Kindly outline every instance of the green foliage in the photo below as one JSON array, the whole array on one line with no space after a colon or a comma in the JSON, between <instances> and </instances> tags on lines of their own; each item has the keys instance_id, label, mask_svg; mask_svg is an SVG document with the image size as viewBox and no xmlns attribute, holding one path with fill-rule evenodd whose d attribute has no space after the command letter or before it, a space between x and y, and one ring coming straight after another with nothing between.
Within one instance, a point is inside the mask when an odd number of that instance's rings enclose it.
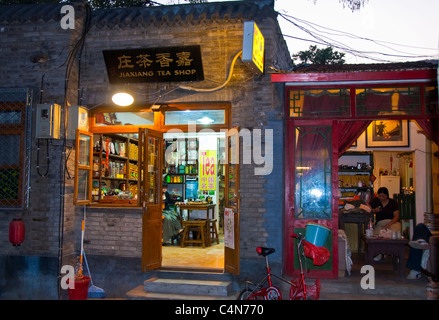
<instances>
[{"instance_id":1,"label":"green foliage","mask_svg":"<svg viewBox=\"0 0 439 320\"><path fill-rule=\"evenodd\" d=\"M324 65L331 64L340 65L345 63L344 57L346 53L341 53L337 51L334 51L332 47L327 47L323 49L319 49L316 45L309 46L309 50L304 51L300 51L297 53L292 55L293 61L299 59L301 63L307 63Z\"/></svg>"},{"instance_id":2,"label":"green foliage","mask_svg":"<svg viewBox=\"0 0 439 320\"><path fill-rule=\"evenodd\" d=\"M363 7L364 7L365 2L368 2L368 0L339 0L339 2L343 4L343 7L348 7L351 11L359 10Z\"/></svg>"}]
</instances>

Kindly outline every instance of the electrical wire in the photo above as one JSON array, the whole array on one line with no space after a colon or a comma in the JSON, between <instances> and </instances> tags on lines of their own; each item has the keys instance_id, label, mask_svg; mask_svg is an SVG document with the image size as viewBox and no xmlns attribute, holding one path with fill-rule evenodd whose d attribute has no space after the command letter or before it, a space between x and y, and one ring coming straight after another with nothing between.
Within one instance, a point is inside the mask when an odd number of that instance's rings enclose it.
<instances>
[{"instance_id":1,"label":"electrical wire","mask_svg":"<svg viewBox=\"0 0 439 320\"><path fill-rule=\"evenodd\" d=\"M60 161L60 176L59 174L60 182L60 211L58 225L59 238L58 241L58 267L59 272L58 277L58 298L61 299L61 273L63 253L64 217L65 198L67 165L66 164L67 131L68 117L68 105L67 96L69 79L77 56L82 54L82 50L84 46L86 37L91 26L92 9L89 3L85 1L84 6L85 10L84 17L84 22L81 36L69 53L67 58L64 64L67 64L65 72L64 91L64 119L63 123L64 129L64 136L62 144L62 155ZM77 68L81 68L80 64Z\"/></svg>"},{"instance_id":2,"label":"electrical wire","mask_svg":"<svg viewBox=\"0 0 439 320\"><path fill-rule=\"evenodd\" d=\"M314 23L285 14L279 13L278 11L278 15L294 26L311 36L314 40L305 39L289 35L283 34L284 37L291 38L303 41L307 41L333 47L357 57L383 62L395 62L390 60L377 57L373 57L370 55L376 55L384 57L419 59L433 59L438 57L434 55L419 55L398 50L383 44L386 43L403 47L403 45L362 37L346 32L324 27ZM365 40L397 52L402 54L393 54L375 51L362 51L356 50L323 34L329 34L335 36L341 36L353 38L359 40ZM409 46L406 47L416 48L424 50L432 50L434 49ZM307 28L297 23L302 23L309 27ZM320 31L318 28L325 29ZM315 31L310 30L310 28Z\"/></svg>"},{"instance_id":3,"label":"electrical wire","mask_svg":"<svg viewBox=\"0 0 439 320\"><path fill-rule=\"evenodd\" d=\"M42 177L47 177L49 171L50 165L50 160L49 143L49 139L46 139L46 172L42 174L40 171L40 139L37 139L37 153L36 166L38 175Z\"/></svg>"},{"instance_id":4,"label":"electrical wire","mask_svg":"<svg viewBox=\"0 0 439 320\"><path fill-rule=\"evenodd\" d=\"M330 28L326 27L320 25L306 20L291 16L292 15L283 14L286 16L293 19L305 24L309 25L310 27L314 29L318 32L326 33L331 35L342 36L360 40L364 40L372 42L381 45L380 43L384 43L391 44L397 46L413 48L424 50L438 50L435 48L431 48L414 46L399 44L392 42L380 40L376 40L369 38L356 35L355 34ZM399 51L391 47L382 45L383 46L393 50ZM318 27L328 31L319 30L315 27Z\"/></svg>"},{"instance_id":5,"label":"electrical wire","mask_svg":"<svg viewBox=\"0 0 439 320\"><path fill-rule=\"evenodd\" d=\"M221 89L227 85L230 81L232 76L235 64L238 58L242 54L242 50L240 50L235 56L232 61L230 68L228 77L224 83L216 87L212 88L197 88L186 86L181 85L177 87L177 88L185 90L200 92L213 92Z\"/></svg>"},{"instance_id":6,"label":"electrical wire","mask_svg":"<svg viewBox=\"0 0 439 320\"><path fill-rule=\"evenodd\" d=\"M431 58L431 56L399 55L395 55L381 52L371 51L359 51L345 45L340 42L319 34L314 33L308 29L304 27L299 25L290 19L283 15L280 15L285 19L292 24L303 31L307 33L316 39L321 43L327 44L325 45L330 46L360 57L371 59L379 61L383 59L373 58L367 55L372 54L380 55L388 57L411 58ZM330 40L328 42L325 38Z\"/></svg>"}]
</instances>

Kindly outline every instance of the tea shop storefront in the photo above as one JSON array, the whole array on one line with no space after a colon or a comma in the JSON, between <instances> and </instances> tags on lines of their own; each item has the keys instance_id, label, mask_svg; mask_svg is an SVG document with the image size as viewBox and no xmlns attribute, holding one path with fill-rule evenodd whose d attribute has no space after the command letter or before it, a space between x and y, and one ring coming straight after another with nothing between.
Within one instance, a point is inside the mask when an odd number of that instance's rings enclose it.
<instances>
[{"instance_id":1,"label":"tea shop storefront","mask_svg":"<svg viewBox=\"0 0 439 320\"><path fill-rule=\"evenodd\" d=\"M130 34L130 39L109 49L104 40L115 36L110 32L106 35L106 16L98 16L86 42L91 45L85 52L84 60L89 61L101 57L94 70L87 68L82 72L81 84L85 85L89 127L78 131L75 163L80 162L75 171L74 199L76 215L81 217L83 206L87 214L85 245L91 257L102 259L113 256L134 260L141 256L141 270L145 271L164 267L215 269L235 274L250 272L256 258L255 245L267 246L274 242L280 247L280 235L266 229L279 229L281 219L267 219L266 215L279 216L282 210L266 198L282 202L282 188L267 190L266 182L275 183L283 173L276 167L266 175L254 173L266 165L273 165L260 156L258 163L246 162L248 154L255 156L251 143L266 138L266 132L276 131L280 140L283 129L281 116L282 102L281 86L271 85L267 67L271 61L278 61L287 70L291 62L285 43L279 34L271 1L245 1L208 6L214 8L225 6L244 12L241 7L263 7L271 10L249 11L249 17L226 22L214 15L211 19L228 25L234 32L224 31L208 19L201 22L214 29L207 37L205 29L188 25L187 30L196 30L197 39L188 43L188 38L179 34L178 40L170 41L174 46L163 45L161 30L154 28L157 34L151 35L151 42L145 47L143 35ZM205 218L206 210L182 209L185 202L195 204L207 202L214 206L214 219L220 243L214 239L206 248L200 243L204 255L186 254L184 258L192 257L188 265L178 258L168 263L168 251L174 256L192 247L173 243L163 238L162 187L165 183L174 199L183 224L187 217ZM109 93L115 90L130 91L136 97L131 105L116 107L109 99ZM255 60L246 45L255 43L245 38L257 35L262 44L257 46L260 57ZM221 262L213 267L199 264L202 258L219 255ZM211 34L221 34L222 41L210 38ZM280 156L283 141L275 146ZM179 24L170 34L182 32ZM219 248L213 255L207 250ZM240 141L251 142L245 146L240 145ZM277 50L265 50L263 45ZM208 187L203 186L202 181L208 181ZM157 11L169 9L151 8ZM204 11L207 6L199 5Z\"/></svg>"},{"instance_id":2,"label":"tea shop storefront","mask_svg":"<svg viewBox=\"0 0 439 320\"><path fill-rule=\"evenodd\" d=\"M285 187L284 268L285 273L291 275L298 271L298 267L294 241L289 235L293 232L303 232L307 222L316 222L331 228L332 234L325 245L332 253L331 258L325 265L312 268L310 276L338 278L338 232L339 188L338 159L357 139L366 129L372 120L385 119L411 120L416 122L426 137L436 144L439 144L438 111L437 65L420 63L419 70L404 69L396 71L390 70L379 70L379 65L374 65L375 71L360 71L304 72L272 74L272 82L284 83L286 100L285 107L286 128L285 165Z\"/></svg>"}]
</instances>

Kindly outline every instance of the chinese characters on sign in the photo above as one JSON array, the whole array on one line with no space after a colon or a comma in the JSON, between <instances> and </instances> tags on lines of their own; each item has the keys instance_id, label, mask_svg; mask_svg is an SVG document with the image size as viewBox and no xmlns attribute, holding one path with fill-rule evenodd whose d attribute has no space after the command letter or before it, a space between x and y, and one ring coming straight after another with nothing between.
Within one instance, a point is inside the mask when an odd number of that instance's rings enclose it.
<instances>
[{"instance_id":1,"label":"chinese characters on sign","mask_svg":"<svg viewBox=\"0 0 439 320\"><path fill-rule=\"evenodd\" d=\"M200 151L199 156L199 190L216 190L216 178L217 158L216 151L210 150L205 151Z\"/></svg>"},{"instance_id":2,"label":"chinese characters on sign","mask_svg":"<svg viewBox=\"0 0 439 320\"><path fill-rule=\"evenodd\" d=\"M200 46L186 46L182 47L152 48L138 49L104 50L103 53L105 62L110 83L114 84L121 83L165 82L190 81L199 81L204 80Z\"/></svg>"}]
</instances>

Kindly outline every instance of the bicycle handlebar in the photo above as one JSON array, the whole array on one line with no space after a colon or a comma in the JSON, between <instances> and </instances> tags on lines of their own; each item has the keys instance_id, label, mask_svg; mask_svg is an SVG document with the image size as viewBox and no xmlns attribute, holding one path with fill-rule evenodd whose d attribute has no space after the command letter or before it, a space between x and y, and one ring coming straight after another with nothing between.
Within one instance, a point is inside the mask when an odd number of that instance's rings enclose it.
<instances>
[{"instance_id":1,"label":"bicycle handlebar","mask_svg":"<svg viewBox=\"0 0 439 320\"><path fill-rule=\"evenodd\" d=\"M305 237L301 234L302 233L296 234L293 232L293 234L292 232L290 236L293 238L296 238L300 240L301 239Z\"/></svg>"}]
</instances>

